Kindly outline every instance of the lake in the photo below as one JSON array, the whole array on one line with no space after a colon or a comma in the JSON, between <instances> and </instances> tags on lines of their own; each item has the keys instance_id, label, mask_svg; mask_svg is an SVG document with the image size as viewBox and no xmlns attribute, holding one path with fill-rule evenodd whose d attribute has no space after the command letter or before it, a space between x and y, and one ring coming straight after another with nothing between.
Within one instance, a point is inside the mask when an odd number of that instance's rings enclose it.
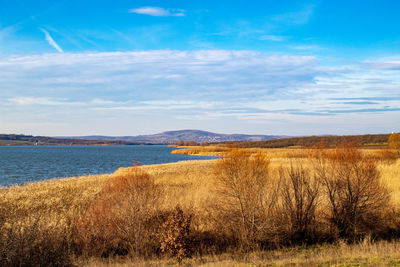
<instances>
[{"instance_id":1,"label":"lake","mask_svg":"<svg viewBox=\"0 0 400 267\"><path fill-rule=\"evenodd\" d=\"M58 178L84 175L112 173L120 167L129 167L138 162L143 165L169 163L187 160L211 159L216 157L195 156L170 154L172 150L177 149L164 145L134 145L130 146L0 146L0 186L6 186L28 182Z\"/></svg>"}]
</instances>

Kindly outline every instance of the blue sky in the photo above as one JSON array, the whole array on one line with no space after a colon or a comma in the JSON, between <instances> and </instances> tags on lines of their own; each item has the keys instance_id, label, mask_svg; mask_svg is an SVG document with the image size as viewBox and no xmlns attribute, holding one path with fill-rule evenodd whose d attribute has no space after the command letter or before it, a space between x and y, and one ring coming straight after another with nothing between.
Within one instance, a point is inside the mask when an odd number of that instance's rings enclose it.
<instances>
[{"instance_id":1,"label":"blue sky","mask_svg":"<svg viewBox=\"0 0 400 267\"><path fill-rule=\"evenodd\" d=\"M400 131L400 42L399 1L133 1L46 1L0 0L0 132L42 135L134 135L181 129L199 129L224 133L278 134L289 135L385 133Z\"/></svg>"}]
</instances>

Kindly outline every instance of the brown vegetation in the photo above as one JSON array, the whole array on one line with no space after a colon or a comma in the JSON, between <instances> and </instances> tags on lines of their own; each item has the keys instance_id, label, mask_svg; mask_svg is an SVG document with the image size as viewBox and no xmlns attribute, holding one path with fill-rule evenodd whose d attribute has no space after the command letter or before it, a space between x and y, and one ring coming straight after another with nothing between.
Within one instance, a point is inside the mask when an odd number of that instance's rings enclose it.
<instances>
[{"instance_id":1,"label":"brown vegetation","mask_svg":"<svg viewBox=\"0 0 400 267\"><path fill-rule=\"evenodd\" d=\"M273 190L269 171L269 159L263 154L259 153L251 157L245 150L233 149L220 159L216 167L217 193L216 203L217 207L219 224L227 233L233 234L233 238L238 240L238 245L240 249L247 250L253 249L259 245L268 230L268 222L271 217L272 208L275 202L275 195Z\"/></svg>"},{"instance_id":2,"label":"brown vegetation","mask_svg":"<svg viewBox=\"0 0 400 267\"><path fill-rule=\"evenodd\" d=\"M122 168L112 175L56 180L0 189L0 259L1 264L21 266L22 259L32 265L52 265L67 266L73 263L80 265L101 261L101 257L108 257L112 263L119 254L125 262L139 262L157 260L167 264L165 258L172 257L177 261L185 261L185 257L194 256L193 262L200 264L197 260L215 257L245 257L249 262L255 250L259 261L272 263L274 258L289 263L275 254L283 253L268 249L297 245L328 246L319 244L326 242L342 243L342 239L356 243L360 240L394 238L400 234L399 212L400 196L400 161L395 159L383 161L386 152L364 150L347 144L334 149L316 148L305 150L261 149L242 149L232 148L224 150L224 156L219 160L183 162L171 164ZM349 249L349 245L338 245Z\"/></svg>"},{"instance_id":3,"label":"brown vegetation","mask_svg":"<svg viewBox=\"0 0 400 267\"><path fill-rule=\"evenodd\" d=\"M185 214L181 207L177 206L170 214L166 220L162 225L160 236L161 242L161 250L168 253L176 260L180 263L184 258L192 257L193 249L193 245L191 241L191 223L193 215L191 214Z\"/></svg>"},{"instance_id":4,"label":"brown vegetation","mask_svg":"<svg viewBox=\"0 0 400 267\"><path fill-rule=\"evenodd\" d=\"M301 137L285 138L262 141L246 141L234 142L240 147L244 147L249 148L249 147L272 148L294 147L296 146L307 147L311 147L321 142L325 142L327 146L333 147L343 142L348 142L352 141L364 146L384 146L387 142L389 135L387 134L378 134L374 135L364 135L342 136L313 136Z\"/></svg>"},{"instance_id":5,"label":"brown vegetation","mask_svg":"<svg viewBox=\"0 0 400 267\"><path fill-rule=\"evenodd\" d=\"M78 242L81 247L82 252L90 255L105 256L112 254L125 254L130 253L136 255L154 254L153 250L157 250L158 244L153 244L153 239L155 238L157 225L157 207L161 192L160 188L154 182L154 178L137 167L133 167L123 174L117 175L108 180L104 185L97 199L90 204L87 210L77 224L77 232Z\"/></svg>"},{"instance_id":6,"label":"brown vegetation","mask_svg":"<svg viewBox=\"0 0 400 267\"><path fill-rule=\"evenodd\" d=\"M281 210L282 217L280 218L281 234L284 238L286 240L292 244L305 244L315 242L318 236L317 229L318 220L317 215L317 210L320 198L320 184L311 174L309 170L305 169L300 163L296 164L292 163L289 167L280 170L281 186L281 190L280 195L282 199L281 204L282 205Z\"/></svg>"},{"instance_id":7,"label":"brown vegetation","mask_svg":"<svg viewBox=\"0 0 400 267\"><path fill-rule=\"evenodd\" d=\"M363 156L361 152L357 147L350 143L344 143L332 151L321 151L316 160L315 171L316 175L324 190L328 200L329 211L326 215L329 222L336 228L332 229L337 232L338 237L342 238L353 239L360 235L364 235L370 233L377 233L385 224L385 217L388 213L387 209L390 205L390 196L388 191L385 186L381 183L376 161L373 159Z\"/></svg>"},{"instance_id":8,"label":"brown vegetation","mask_svg":"<svg viewBox=\"0 0 400 267\"><path fill-rule=\"evenodd\" d=\"M389 137L388 139L388 143L389 147L394 148L392 149L400 150L400 133L392 133Z\"/></svg>"},{"instance_id":9,"label":"brown vegetation","mask_svg":"<svg viewBox=\"0 0 400 267\"><path fill-rule=\"evenodd\" d=\"M29 222L14 222L11 224L1 226L0 247L0 266L25 266L29 267L34 266L73 266L71 255L70 243L68 239L67 232L59 225L49 225L39 218Z\"/></svg>"}]
</instances>

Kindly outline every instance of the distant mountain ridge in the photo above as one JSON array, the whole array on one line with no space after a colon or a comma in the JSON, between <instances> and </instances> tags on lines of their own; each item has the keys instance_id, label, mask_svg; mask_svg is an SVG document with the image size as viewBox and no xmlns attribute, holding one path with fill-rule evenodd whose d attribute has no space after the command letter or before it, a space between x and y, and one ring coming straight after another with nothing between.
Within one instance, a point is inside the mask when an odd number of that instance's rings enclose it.
<instances>
[{"instance_id":1,"label":"distant mountain ridge","mask_svg":"<svg viewBox=\"0 0 400 267\"><path fill-rule=\"evenodd\" d=\"M58 138L43 136L37 136L18 134L0 134L0 146L11 145L19 146L40 145L134 145L139 143L128 142L120 140L97 140L93 139L89 140L80 138Z\"/></svg>"},{"instance_id":2,"label":"distant mountain ridge","mask_svg":"<svg viewBox=\"0 0 400 267\"><path fill-rule=\"evenodd\" d=\"M103 136L99 135L89 136L62 137L65 138L83 139L90 140L119 140L127 142L141 143L164 144L174 144L178 142L178 140L189 141L194 141L199 143L208 142L208 143L230 141L262 141L281 138L286 136L264 135L258 135L236 134L220 134L206 131L198 130L179 130L175 131L168 131L157 134L149 135L127 136Z\"/></svg>"}]
</instances>

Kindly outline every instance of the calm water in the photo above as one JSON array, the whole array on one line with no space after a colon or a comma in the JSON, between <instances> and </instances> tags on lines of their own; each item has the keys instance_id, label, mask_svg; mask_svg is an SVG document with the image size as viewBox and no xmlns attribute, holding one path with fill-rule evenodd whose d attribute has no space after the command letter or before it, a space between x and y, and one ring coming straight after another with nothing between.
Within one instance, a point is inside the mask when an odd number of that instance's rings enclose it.
<instances>
[{"instance_id":1,"label":"calm water","mask_svg":"<svg viewBox=\"0 0 400 267\"><path fill-rule=\"evenodd\" d=\"M133 146L0 146L0 185L5 186L27 182L43 180L54 178L67 177L94 174L112 173L120 167L129 167L135 162L139 162L144 165L168 163L186 160L205 159L210 159L214 157L206 157L183 155L175 155L170 152L175 149L164 145L159 145L137 146Z\"/></svg>"}]
</instances>

